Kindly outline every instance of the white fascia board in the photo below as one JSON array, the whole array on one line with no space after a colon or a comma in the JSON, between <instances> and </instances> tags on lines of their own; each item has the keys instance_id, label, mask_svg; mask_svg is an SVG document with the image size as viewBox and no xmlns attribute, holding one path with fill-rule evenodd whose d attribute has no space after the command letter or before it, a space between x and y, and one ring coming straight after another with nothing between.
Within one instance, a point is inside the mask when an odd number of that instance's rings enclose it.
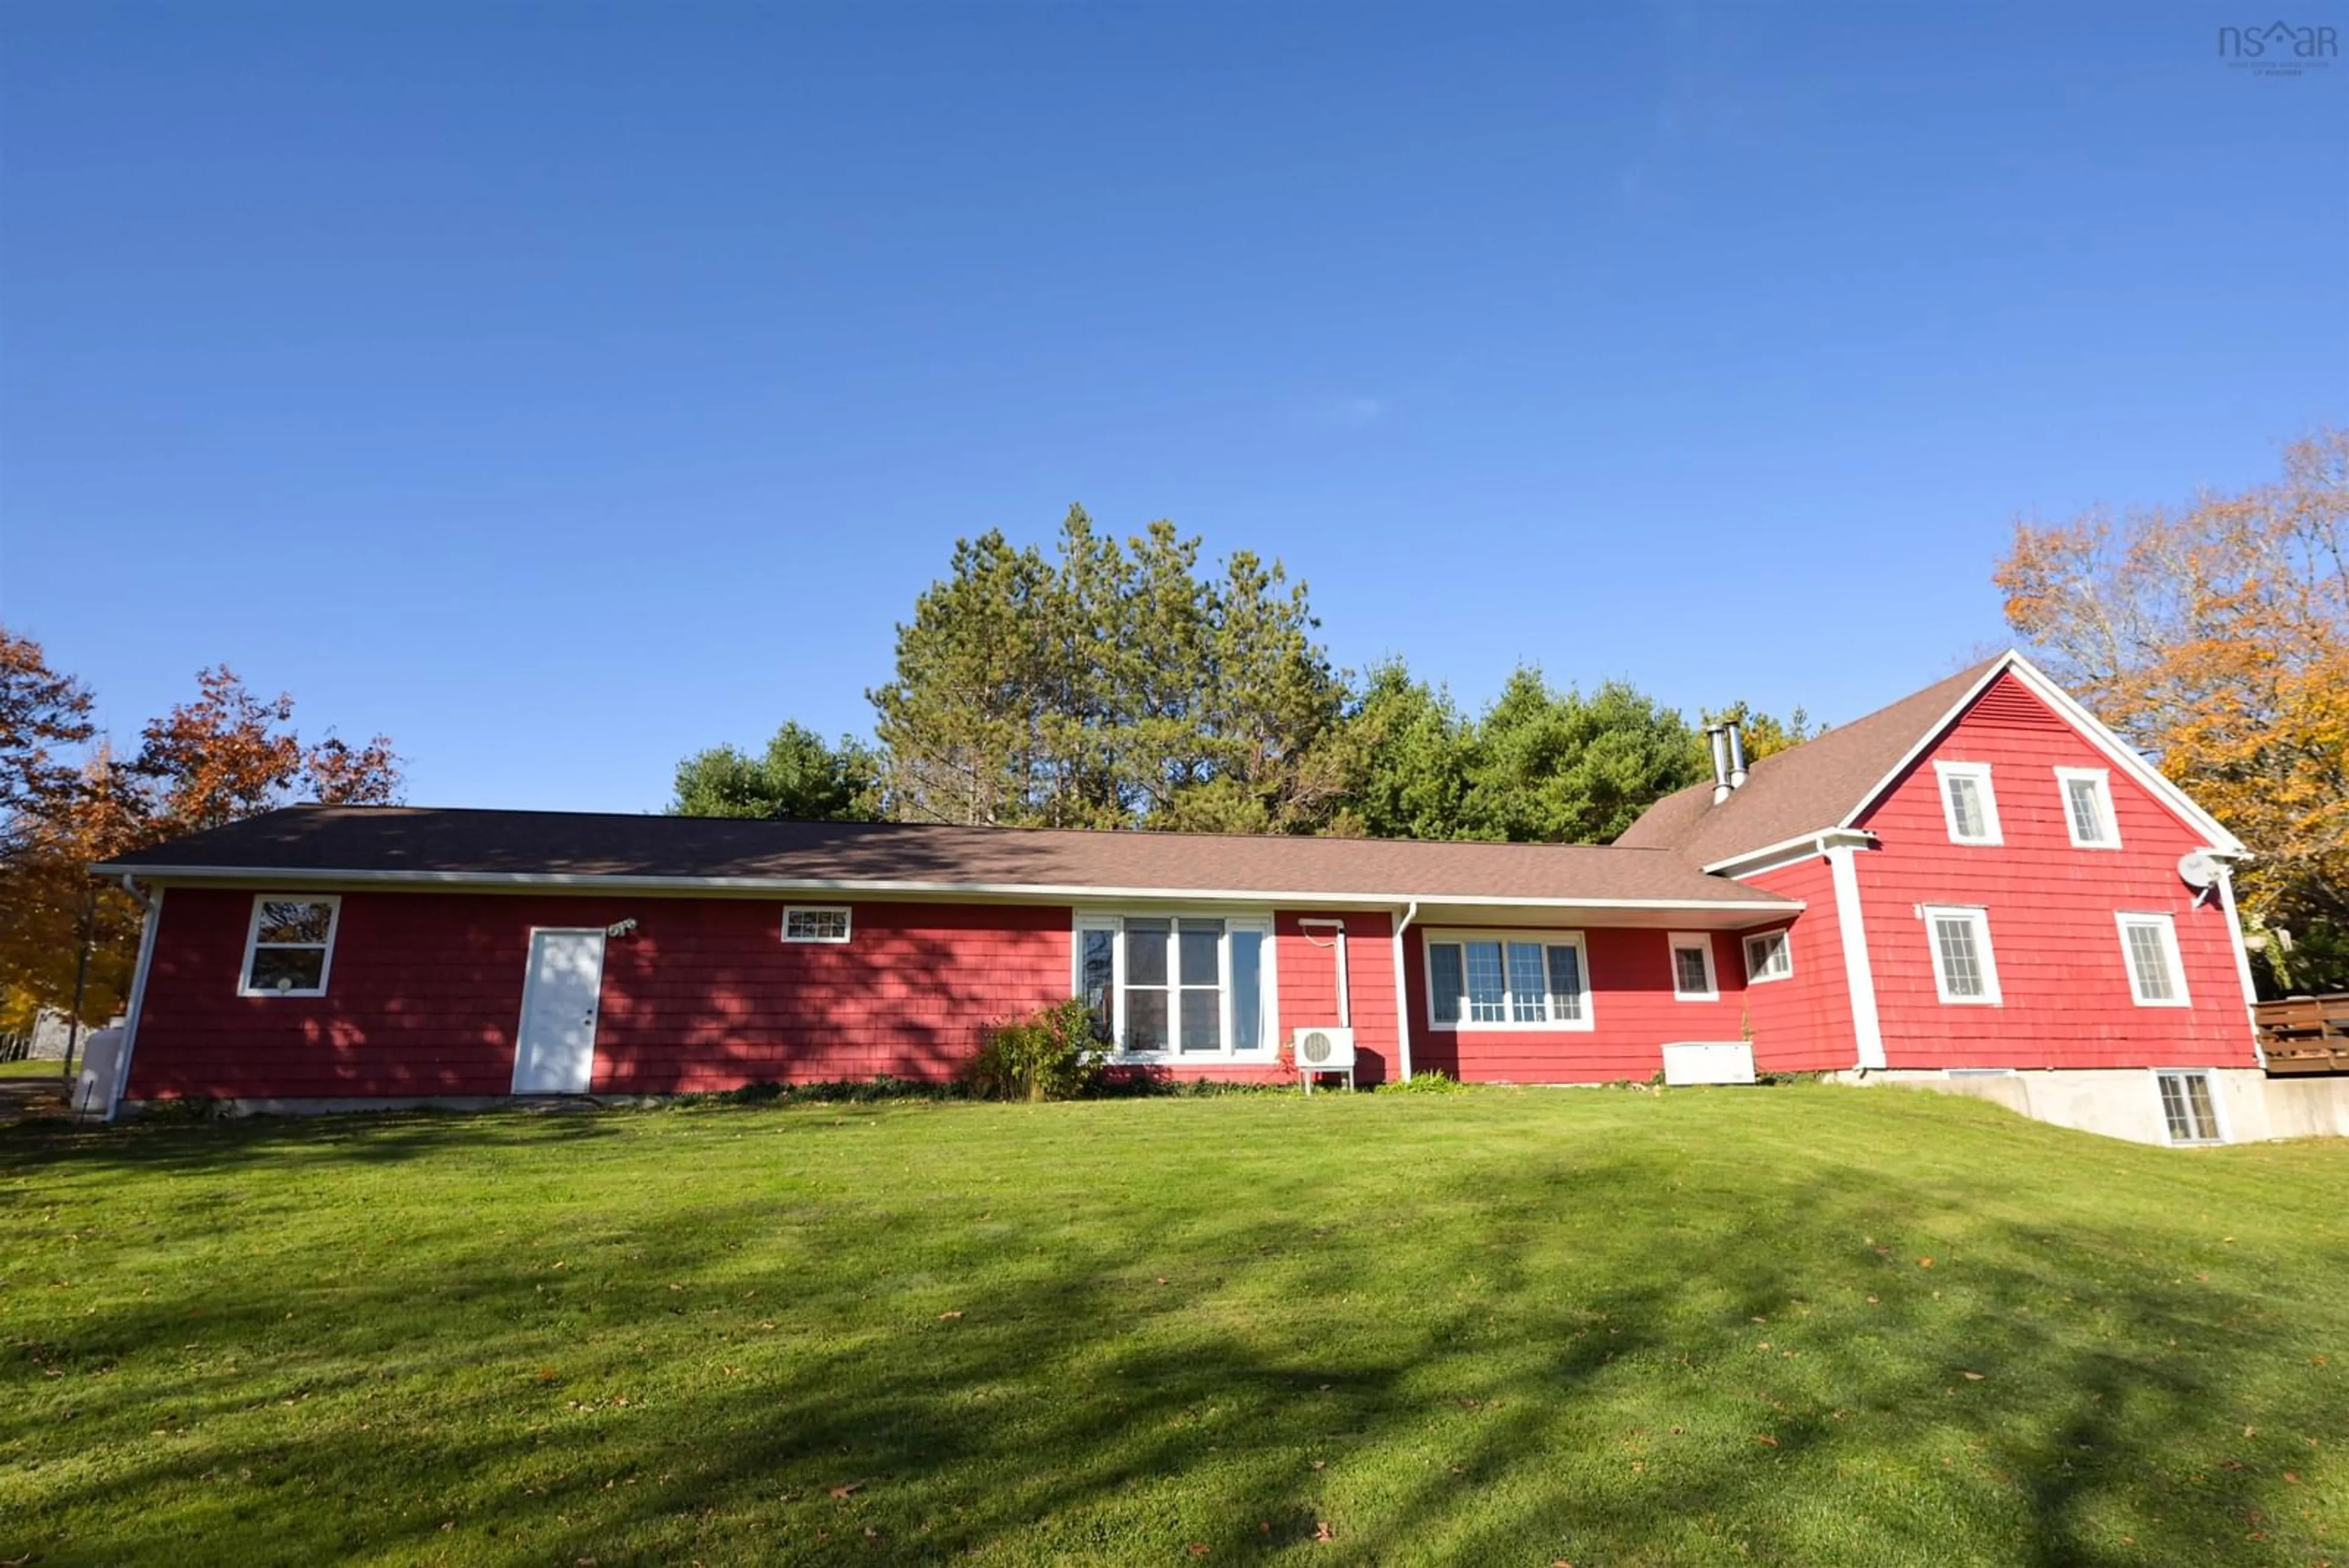
<instances>
[{"instance_id":1,"label":"white fascia board","mask_svg":"<svg viewBox=\"0 0 2349 1568\"><path fill-rule=\"evenodd\" d=\"M2017 678L2135 779L2209 839L2209 847L2217 854L2238 857L2248 855L2245 846L2180 788L2019 652L2009 654Z\"/></svg>"},{"instance_id":2,"label":"white fascia board","mask_svg":"<svg viewBox=\"0 0 2349 1568\"><path fill-rule=\"evenodd\" d=\"M1357 908L1387 910L1409 902L1497 908L1794 913L1803 907L1796 901L1774 898L1720 899L1527 898L1474 894L1330 893L1325 890L1278 890L905 881L876 879L679 877L535 872L502 873L452 871L101 865L92 868L103 874L129 873L152 883L197 882L249 887L407 885L447 888L572 889L583 892L764 893L980 898L1060 903L1171 899L1195 903L1257 903L1296 908Z\"/></svg>"},{"instance_id":3,"label":"white fascia board","mask_svg":"<svg viewBox=\"0 0 2349 1568\"><path fill-rule=\"evenodd\" d=\"M2250 853L2240 841L2017 649L2010 649L1943 714L1882 778L1868 790L1838 826L1850 828L1905 773L1928 753L2000 675L2010 671L2064 721L2209 841L2209 848L2220 855L2243 857Z\"/></svg>"},{"instance_id":4,"label":"white fascia board","mask_svg":"<svg viewBox=\"0 0 2349 1568\"><path fill-rule=\"evenodd\" d=\"M1876 784L1870 786L1837 825L1849 829L1882 795L1921 758L1935 746L1956 721L1985 692L1991 684L2022 658L2016 650L2010 649L1997 659L1970 688L1923 732L1921 736Z\"/></svg>"},{"instance_id":5,"label":"white fascia board","mask_svg":"<svg viewBox=\"0 0 2349 1568\"><path fill-rule=\"evenodd\" d=\"M1737 877L1751 875L1818 857L1836 847L1873 848L1877 841L1872 832L1831 826L1701 867L1704 874Z\"/></svg>"}]
</instances>

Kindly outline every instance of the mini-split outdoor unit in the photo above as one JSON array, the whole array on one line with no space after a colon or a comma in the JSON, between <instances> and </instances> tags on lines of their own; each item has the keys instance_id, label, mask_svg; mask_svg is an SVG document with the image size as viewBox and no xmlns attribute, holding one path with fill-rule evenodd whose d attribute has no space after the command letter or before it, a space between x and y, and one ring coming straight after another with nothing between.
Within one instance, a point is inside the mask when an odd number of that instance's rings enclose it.
<instances>
[{"instance_id":1,"label":"mini-split outdoor unit","mask_svg":"<svg viewBox=\"0 0 2349 1568\"><path fill-rule=\"evenodd\" d=\"M1353 1030L1348 1027L1302 1026L1294 1031L1293 1052L1299 1073L1340 1072L1350 1074L1355 1065L1355 1042Z\"/></svg>"}]
</instances>

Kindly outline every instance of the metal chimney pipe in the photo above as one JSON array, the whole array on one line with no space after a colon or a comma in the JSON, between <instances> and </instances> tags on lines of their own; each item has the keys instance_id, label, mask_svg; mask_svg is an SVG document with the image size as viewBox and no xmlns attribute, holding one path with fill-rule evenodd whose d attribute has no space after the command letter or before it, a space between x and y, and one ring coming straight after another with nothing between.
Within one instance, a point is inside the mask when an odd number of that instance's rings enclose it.
<instances>
[{"instance_id":1,"label":"metal chimney pipe","mask_svg":"<svg viewBox=\"0 0 2349 1568\"><path fill-rule=\"evenodd\" d=\"M1705 732L1710 742L1715 774L1713 802L1716 805L1727 798L1733 787L1730 777L1729 745L1725 725L1708 726Z\"/></svg>"},{"instance_id":2,"label":"metal chimney pipe","mask_svg":"<svg viewBox=\"0 0 2349 1568\"><path fill-rule=\"evenodd\" d=\"M1749 777L1743 741L1741 723L1733 722L1725 726L1730 760L1726 782L1731 790L1742 788Z\"/></svg>"}]
</instances>

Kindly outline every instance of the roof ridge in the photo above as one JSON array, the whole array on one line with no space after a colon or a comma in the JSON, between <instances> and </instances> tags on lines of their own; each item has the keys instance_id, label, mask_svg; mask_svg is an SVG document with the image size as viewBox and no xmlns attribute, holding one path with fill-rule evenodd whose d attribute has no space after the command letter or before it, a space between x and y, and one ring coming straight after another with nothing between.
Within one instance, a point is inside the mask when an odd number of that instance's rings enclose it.
<instances>
[{"instance_id":1,"label":"roof ridge","mask_svg":"<svg viewBox=\"0 0 2349 1568\"><path fill-rule=\"evenodd\" d=\"M1807 740L1752 761L1745 783L1719 802L1692 805L1690 796L1717 786L1705 780L1656 802L1624 835L1642 834L1659 846L1681 853L1700 867L1840 825L1857 810L1891 769L1949 717L1962 698L2021 657L2011 648L1951 673Z\"/></svg>"},{"instance_id":2,"label":"roof ridge","mask_svg":"<svg viewBox=\"0 0 2349 1568\"><path fill-rule=\"evenodd\" d=\"M660 812L581 811L554 808L301 802L274 808L261 816L294 812L311 813L346 812L357 815L401 812L431 815L740 825L746 827L783 825L856 830L938 831L997 834L1058 835L1101 838L1121 837L1182 838L1221 842L1402 844L1517 849L1622 849L1632 852L1656 852L1647 846L1576 841L1394 837L1366 835L1238 833L1195 829L1061 827L1032 824L949 823L782 816L740 816ZM262 819L254 817L199 831L212 832Z\"/></svg>"}]
</instances>

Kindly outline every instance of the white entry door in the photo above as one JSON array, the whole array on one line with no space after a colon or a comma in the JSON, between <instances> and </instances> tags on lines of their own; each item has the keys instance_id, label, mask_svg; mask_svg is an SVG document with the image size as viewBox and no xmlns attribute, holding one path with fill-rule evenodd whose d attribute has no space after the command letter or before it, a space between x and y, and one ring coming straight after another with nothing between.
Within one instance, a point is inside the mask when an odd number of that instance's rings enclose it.
<instances>
[{"instance_id":1,"label":"white entry door","mask_svg":"<svg viewBox=\"0 0 2349 1568\"><path fill-rule=\"evenodd\" d=\"M590 1087L605 942L604 931L546 929L533 932L530 964L521 1019L512 1087L513 1094L585 1094Z\"/></svg>"}]
</instances>

